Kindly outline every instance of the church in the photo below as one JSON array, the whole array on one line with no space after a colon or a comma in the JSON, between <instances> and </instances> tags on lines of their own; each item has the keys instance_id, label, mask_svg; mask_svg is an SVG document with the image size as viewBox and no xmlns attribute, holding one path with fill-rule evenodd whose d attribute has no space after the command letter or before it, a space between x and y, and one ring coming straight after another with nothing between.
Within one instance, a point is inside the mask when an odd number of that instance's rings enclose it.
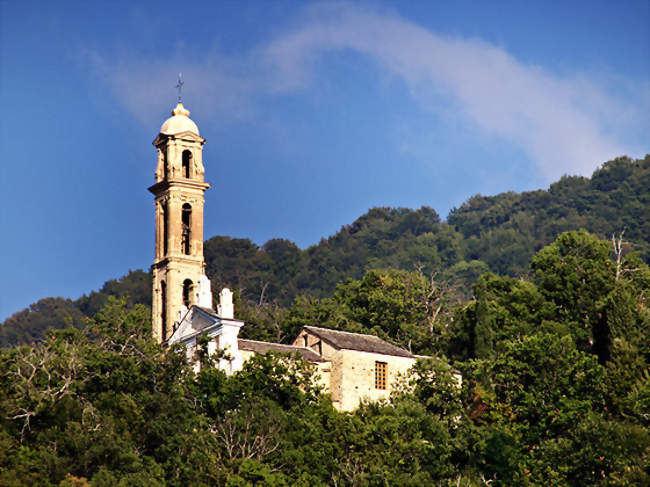
<instances>
[{"instance_id":1,"label":"church","mask_svg":"<svg viewBox=\"0 0 650 487\"><path fill-rule=\"evenodd\" d=\"M203 217L204 195L210 184L206 182L202 154L205 141L180 100L152 143L157 149L155 184L148 189L155 197L155 256L152 268L153 276L152 326L154 339L165 345L182 344L186 349L188 359L198 371L201 365L196 356L197 341L204 336L208 339L208 353L217 354L219 368L231 375L242 369L243 363L254 355L272 351L296 354L316 367L320 384L325 392L330 394L334 406L341 411L353 411L361 402L388 398L399 377L412 367L418 357L375 336L334 330L315 326L305 326L291 345L242 339L237 337L245 323L235 318L232 292L226 288L220 291L215 310L210 280L206 277L203 253Z\"/></svg>"}]
</instances>

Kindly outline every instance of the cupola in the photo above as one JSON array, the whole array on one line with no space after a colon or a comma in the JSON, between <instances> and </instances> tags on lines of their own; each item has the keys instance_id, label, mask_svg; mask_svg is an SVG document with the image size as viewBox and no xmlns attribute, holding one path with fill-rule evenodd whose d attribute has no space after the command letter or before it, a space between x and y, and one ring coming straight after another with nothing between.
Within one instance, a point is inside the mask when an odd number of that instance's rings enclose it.
<instances>
[{"instance_id":1,"label":"cupola","mask_svg":"<svg viewBox=\"0 0 650 487\"><path fill-rule=\"evenodd\" d=\"M185 132L190 132L200 136L198 126L189 118L190 111L185 108L181 102L178 102L177 106L171 112L172 116L165 121L161 127L160 134L171 135L179 134Z\"/></svg>"}]
</instances>

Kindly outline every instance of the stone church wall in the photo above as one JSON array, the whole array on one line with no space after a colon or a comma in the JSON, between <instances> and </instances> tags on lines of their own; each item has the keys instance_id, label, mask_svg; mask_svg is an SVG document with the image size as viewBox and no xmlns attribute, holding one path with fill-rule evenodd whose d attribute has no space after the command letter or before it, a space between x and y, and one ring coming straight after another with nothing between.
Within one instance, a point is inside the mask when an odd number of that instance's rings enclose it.
<instances>
[{"instance_id":1,"label":"stone church wall","mask_svg":"<svg viewBox=\"0 0 650 487\"><path fill-rule=\"evenodd\" d=\"M415 358L390 356L374 353L350 350L340 350L338 354L338 360L332 360L332 369L338 369L336 373L332 372L332 390L337 390L338 409L345 411L351 411L357 408L362 400L373 401L384 399L388 399L395 385L399 375L407 372L415 363ZM386 363L386 389L376 389L375 384L376 361Z\"/></svg>"}]
</instances>

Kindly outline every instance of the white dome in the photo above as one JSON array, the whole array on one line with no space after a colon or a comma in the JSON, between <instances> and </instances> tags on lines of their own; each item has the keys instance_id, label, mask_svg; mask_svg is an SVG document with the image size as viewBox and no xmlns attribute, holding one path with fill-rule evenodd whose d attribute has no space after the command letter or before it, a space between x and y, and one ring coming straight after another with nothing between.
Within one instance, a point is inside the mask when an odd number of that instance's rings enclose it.
<instances>
[{"instance_id":1,"label":"white dome","mask_svg":"<svg viewBox=\"0 0 650 487\"><path fill-rule=\"evenodd\" d=\"M184 132L191 132L200 136L198 127L189 117L190 111L184 108L181 102L179 102L174 110L171 112L173 116L166 120L161 127L160 133L168 135L178 134Z\"/></svg>"}]
</instances>

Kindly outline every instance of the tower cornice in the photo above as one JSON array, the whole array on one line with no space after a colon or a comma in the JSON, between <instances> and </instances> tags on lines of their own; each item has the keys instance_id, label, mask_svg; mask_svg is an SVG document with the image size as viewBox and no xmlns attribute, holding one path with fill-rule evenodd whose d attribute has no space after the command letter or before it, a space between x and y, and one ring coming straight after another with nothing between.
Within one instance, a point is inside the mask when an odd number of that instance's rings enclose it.
<instances>
[{"instance_id":1,"label":"tower cornice","mask_svg":"<svg viewBox=\"0 0 650 487\"><path fill-rule=\"evenodd\" d=\"M169 140L181 140L189 142L197 142L202 145L206 143L206 139L190 131L186 131L181 133L175 134L169 134L159 133L152 143L153 145L157 147Z\"/></svg>"},{"instance_id":2,"label":"tower cornice","mask_svg":"<svg viewBox=\"0 0 650 487\"><path fill-rule=\"evenodd\" d=\"M158 269L169 265L180 264L180 265L187 264L193 264L200 263L203 268L203 257L188 256L180 254L173 254L164 257L159 260L155 260L151 267Z\"/></svg>"},{"instance_id":3,"label":"tower cornice","mask_svg":"<svg viewBox=\"0 0 650 487\"><path fill-rule=\"evenodd\" d=\"M204 191L210 187L210 183L203 182L182 178L180 179L170 179L161 181L149 187L148 190L152 193L157 196L170 188L179 187L177 188L196 189Z\"/></svg>"}]
</instances>

